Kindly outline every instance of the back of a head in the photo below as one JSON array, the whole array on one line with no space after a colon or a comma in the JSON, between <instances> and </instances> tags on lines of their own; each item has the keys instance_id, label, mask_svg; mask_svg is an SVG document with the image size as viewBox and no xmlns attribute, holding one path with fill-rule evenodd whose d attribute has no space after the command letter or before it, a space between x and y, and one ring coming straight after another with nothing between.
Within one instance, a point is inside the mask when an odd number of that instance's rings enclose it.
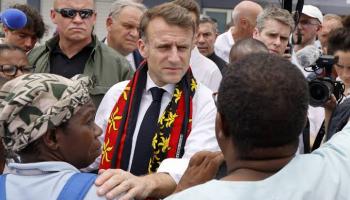
<instances>
[{"instance_id":1,"label":"back of a head","mask_svg":"<svg viewBox=\"0 0 350 200\"><path fill-rule=\"evenodd\" d=\"M251 38L246 38L248 39L244 39L240 40L233 45L230 51L229 57L230 61L230 63L234 62L241 58L250 54L257 53L268 53L269 51L265 44L262 42L258 40Z\"/></svg>"},{"instance_id":2,"label":"back of a head","mask_svg":"<svg viewBox=\"0 0 350 200\"><path fill-rule=\"evenodd\" d=\"M346 51L350 51L350 28L337 28L339 29L332 30L330 33L328 40L328 48L327 53L331 55L332 55L338 50L346 52Z\"/></svg>"},{"instance_id":3,"label":"back of a head","mask_svg":"<svg viewBox=\"0 0 350 200\"><path fill-rule=\"evenodd\" d=\"M234 23L235 21L235 25L238 25L237 21L239 20L240 16L246 16L250 20L255 21L256 16L262 11L262 7L258 4L253 1L245 0L243 1L242 1L235 6L232 12L232 19Z\"/></svg>"},{"instance_id":4,"label":"back of a head","mask_svg":"<svg viewBox=\"0 0 350 200\"><path fill-rule=\"evenodd\" d=\"M10 8L15 8L22 11L26 14L27 18L27 23L24 29L27 29L35 33L35 36L39 39L41 39L43 36L46 30L45 23L44 25L43 19L39 12L34 8L28 5L24 4L15 4Z\"/></svg>"},{"instance_id":5,"label":"back of a head","mask_svg":"<svg viewBox=\"0 0 350 200\"><path fill-rule=\"evenodd\" d=\"M266 53L260 53L247 56L230 65L225 72L219 89L218 102L218 110L228 128L226 135L231 138L239 156L243 159L254 159L254 150L264 150L264 148L274 148L292 145L297 149L298 145L298 137L302 130L306 121L306 117L309 101L307 82L300 70L289 61L279 56Z\"/></svg>"}]
</instances>

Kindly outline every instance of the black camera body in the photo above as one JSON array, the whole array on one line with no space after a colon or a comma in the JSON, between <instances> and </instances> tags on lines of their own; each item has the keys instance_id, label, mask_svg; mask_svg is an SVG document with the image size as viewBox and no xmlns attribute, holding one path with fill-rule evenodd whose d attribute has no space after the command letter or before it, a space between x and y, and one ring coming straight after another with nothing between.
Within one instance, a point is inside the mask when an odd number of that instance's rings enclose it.
<instances>
[{"instance_id":1,"label":"black camera body","mask_svg":"<svg viewBox=\"0 0 350 200\"><path fill-rule=\"evenodd\" d=\"M334 56L328 55L321 55L318 59L314 64L306 68L305 67L305 71L312 72L314 73L308 78L309 83L310 105L316 107L322 106L330 99L332 94L333 94L339 102L344 97L344 85L341 81L336 81L332 75L332 71L333 65L336 61Z\"/></svg>"}]
</instances>

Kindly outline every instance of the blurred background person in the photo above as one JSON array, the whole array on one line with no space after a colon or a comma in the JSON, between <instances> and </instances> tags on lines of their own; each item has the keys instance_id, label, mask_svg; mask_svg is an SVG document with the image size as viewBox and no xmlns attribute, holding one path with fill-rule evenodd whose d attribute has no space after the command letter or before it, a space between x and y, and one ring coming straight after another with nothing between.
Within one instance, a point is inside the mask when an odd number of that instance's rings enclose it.
<instances>
[{"instance_id":1,"label":"blurred background person","mask_svg":"<svg viewBox=\"0 0 350 200\"><path fill-rule=\"evenodd\" d=\"M217 31L217 25L215 21L208 16L201 16L199 21L199 25L198 27L196 44L201 54L212 60L219 68L221 72L225 66L226 68L226 64L227 64L224 60L217 56L214 50L214 45L218 34Z\"/></svg>"},{"instance_id":2,"label":"blurred background person","mask_svg":"<svg viewBox=\"0 0 350 200\"><path fill-rule=\"evenodd\" d=\"M110 12L106 21L107 37L102 41L108 46L112 48L118 52L126 58L129 62L134 72L143 59L139 52L137 48L137 42L139 38L139 26L142 14L146 11L146 7L143 4L134 2L129 0L116 0L111 6Z\"/></svg>"}]
</instances>

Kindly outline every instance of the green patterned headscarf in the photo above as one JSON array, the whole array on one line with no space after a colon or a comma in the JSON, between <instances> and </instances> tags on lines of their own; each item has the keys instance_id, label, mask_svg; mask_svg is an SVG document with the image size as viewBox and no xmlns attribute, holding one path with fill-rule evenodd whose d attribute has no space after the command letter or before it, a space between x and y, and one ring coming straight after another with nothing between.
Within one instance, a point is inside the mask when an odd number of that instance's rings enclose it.
<instances>
[{"instance_id":1,"label":"green patterned headscarf","mask_svg":"<svg viewBox=\"0 0 350 200\"><path fill-rule=\"evenodd\" d=\"M11 152L18 152L26 147L30 143L38 139L51 128L58 126L72 117L79 109L83 105L90 101L89 90L91 83L87 77L82 77L76 76L71 79L52 74L29 74L18 77L6 83L0 90L0 136L6 149Z\"/></svg>"}]
</instances>

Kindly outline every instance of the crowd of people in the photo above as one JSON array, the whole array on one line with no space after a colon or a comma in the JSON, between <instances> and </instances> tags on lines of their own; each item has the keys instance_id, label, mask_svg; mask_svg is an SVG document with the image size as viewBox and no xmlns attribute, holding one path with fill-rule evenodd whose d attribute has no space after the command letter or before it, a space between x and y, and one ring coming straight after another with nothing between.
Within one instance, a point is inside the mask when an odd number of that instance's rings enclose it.
<instances>
[{"instance_id":1,"label":"crowd of people","mask_svg":"<svg viewBox=\"0 0 350 200\"><path fill-rule=\"evenodd\" d=\"M28 5L18 4L9 7L25 14L26 26L14 28L3 22L4 38L0 40L0 193L1 199L191 199L349 199L347 189L350 179L350 127L348 123L350 115L350 18L323 12L313 5L306 5L293 18L293 13L275 6L263 7L254 1L244 0L233 7L231 26L223 33L219 33L216 20L200 13L199 3L194 0L175 0L149 8L139 2L130 0L117 0L111 4L106 23L107 36L99 38L93 33L97 17L95 0L54 0L49 14L56 27L55 35L47 41L40 41L47 29L39 12ZM316 96L328 92L326 100L316 107L309 100L316 97L309 87L311 81L317 82L321 90ZM327 54L331 60L331 69L313 65ZM336 83L343 89L337 91Z\"/></svg>"}]
</instances>

